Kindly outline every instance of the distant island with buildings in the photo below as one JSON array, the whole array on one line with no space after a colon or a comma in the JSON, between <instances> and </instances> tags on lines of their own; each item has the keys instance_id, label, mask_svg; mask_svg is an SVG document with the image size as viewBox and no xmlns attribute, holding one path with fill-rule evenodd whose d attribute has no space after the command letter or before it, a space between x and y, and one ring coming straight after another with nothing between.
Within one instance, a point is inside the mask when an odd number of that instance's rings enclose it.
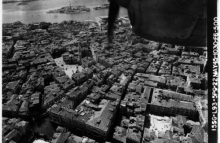
<instances>
[{"instance_id":1,"label":"distant island with buildings","mask_svg":"<svg viewBox=\"0 0 220 143\"><path fill-rule=\"evenodd\" d=\"M50 10L46 13L59 13L72 14L76 14L86 12L90 12L90 8L88 8L85 6L79 6L81 5L75 6L73 6L69 5L71 6L66 6L59 9L51 10ZM109 4L101 4L103 5L97 6L93 8L94 10L107 9L109 8Z\"/></svg>"},{"instance_id":2,"label":"distant island with buildings","mask_svg":"<svg viewBox=\"0 0 220 143\"><path fill-rule=\"evenodd\" d=\"M84 6L67 6L65 7L61 7L63 8L52 10L50 10L46 13L59 13L72 14L77 14L78 13L89 12L90 10L91 9Z\"/></svg>"},{"instance_id":3,"label":"distant island with buildings","mask_svg":"<svg viewBox=\"0 0 220 143\"><path fill-rule=\"evenodd\" d=\"M92 8L95 10L106 9L110 8L109 7L109 4L101 4L103 5Z\"/></svg>"},{"instance_id":4,"label":"distant island with buildings","mask_svg":"<svg viewBox=\"0 0 220 143\"><path fill-rule=\"evenodd\" d=\"M21 2L17 4L18 6L21 5L28 5L28 2Z\"/></svg>"}]
</instances>

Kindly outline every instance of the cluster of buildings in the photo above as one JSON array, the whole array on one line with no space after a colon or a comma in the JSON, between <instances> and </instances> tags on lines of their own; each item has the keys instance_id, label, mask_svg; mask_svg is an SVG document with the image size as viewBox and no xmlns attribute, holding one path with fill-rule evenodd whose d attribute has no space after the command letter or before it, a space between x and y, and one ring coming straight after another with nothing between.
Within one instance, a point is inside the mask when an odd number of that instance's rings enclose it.
<instances>
[{"instance_id":1,"label":"cluster of buildings","mask_svg":"<svg viewBox=\"0 0 220 143\"><path fill-rule=\"evenodd\" d=\"M69 5L69 6L59 8L61 9L50 10L46 13L60 13L71 14L75 14L80 13L87 12L91 11L89 10L91 9L84 6L78 5L79 6L74 6Z\"/></svg>"},{"instance_id":2,"label":"cluster of buildings","mask_svg":"<svg viewBox=\"0 0 220 143\"><path fill-rule=\"evenodd\" d=\"M26 143L32 139L33 135L32 131L31 130L30 126L28 122L23 120L19 118L9 118L3 117L2 120L2 143L17 143L21 142Z\"/></svg>"},{"instance_id":3,"label":"cluster of buildings","mask_svg":"<svg viewBox=\"0 0 220 143\"><path fill-rule=\"evenodd\" d=\"M58 143L62 142L71 143L97 143L96 141L85 136L82 136L82 137L78 135L73 134L67 129L63 127L59 126L56 129L54 134L53 135L53 140L52 138L51 143Z\"/></svg>"},{"instance_id":4,"label":"cluster of buildings","mask_svg":"<svg viewBox=\"0 0 220 143\"><path fill-rule=\"evenodd\" d=\"M132 33L127 23L127 18L121 18L116 21L116 29L114 35L113 43L108 46L105 27L106 22L105 18L99 17L99 23L95 24L91 21L82 22L74 21L65 21L61 23L43 23L26 25L18 22L11 24L3 24L3 116L10 120L14 118L21 118L25 120L47 113L51 121L59 126L56 130L51 141L55 143L74 142L96 142L143 143L147 142L160 143L170 142L183 143L187 142L194 143L200 143L207 142L207 71L206 67L207 59L207 48L199 47L188 47L173 45L151 41L141 38ZM57 65L54 59L62 57L66 64L81 64L84 69L74 71L71 77L67 76L63 69ZM3 133L3 138L8 138L7 133Z\"/></svg>"},{"instance_id":5,"label":"cluster of buildings","mask_svg":"<svg viewBox=\"0 0 220 143\"><path fill-rule=\"evenodd\" d=\"M107 3L105 4L103 4L99 6L92 8L96 10L104 9L108 9L109 8L109 4Z\"/></svg>"},{"instance_id":6,"label":"cluster of buildings","mask_svg":"<svg viewBox=\"0 0 220 143\"><path fill-rule=\"evenodd\" d=\"M178 115L171 117L163 116L165 117L160 116L150 115L146 117L148 117L150 125L149 126L144 128L142 143L153 142L157 143L164 142L172 142L176 143L179 142L186 143L203 142L207 142L207 133L205 133L199 122L194 122L196 121L189 120L184 116Z\"/></svg>"}]
</instances>

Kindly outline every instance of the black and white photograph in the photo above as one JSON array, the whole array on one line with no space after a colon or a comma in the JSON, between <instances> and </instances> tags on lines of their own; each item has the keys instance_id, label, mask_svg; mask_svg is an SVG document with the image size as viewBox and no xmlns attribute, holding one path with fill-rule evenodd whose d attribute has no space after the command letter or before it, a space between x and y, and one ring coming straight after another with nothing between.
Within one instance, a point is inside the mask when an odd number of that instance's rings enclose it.
<instances>
[{"instance_id":1,"label":"black and white photograph","mask_svg":"<svg viewBox=\"0 0 220 143\"><path fill-rule=\"evenodd\" d=\"M218 119L218 33L217 0L2 0L1 28L1 79L2 90L1 103L1 121L2 125L1 132L1 143L218 143Z\"/></svg>"}]
</instances>

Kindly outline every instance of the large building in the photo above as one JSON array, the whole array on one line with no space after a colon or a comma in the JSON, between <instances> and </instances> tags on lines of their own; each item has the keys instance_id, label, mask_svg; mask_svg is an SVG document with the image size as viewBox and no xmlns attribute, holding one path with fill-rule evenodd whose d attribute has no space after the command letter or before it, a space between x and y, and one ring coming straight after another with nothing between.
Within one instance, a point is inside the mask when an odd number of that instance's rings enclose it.
<instances>
[{"instance_id":1,"label":"large building","mask_svg":"<svg viewBox=\"0 0 220 143\"><path fill-rule=\"evenodd\" d=\"M166 115L183 115L188 117L189 118L196 118L198 113L197 109L196 111L195 103L193 102L193 98L191 95L187 95L171 91L164 90L158 89L154 89L151 101L149 105L150 105L150 111L153 113L161 114Z\"/></svg>"},{"instance_id":2,"label":"large building","mask_svg":"<svg viewBox=\"0 0 220 143\"><path fill-rule=\"evenodd\" d=\"M98 105L94 104L89 100L84 100L75 110L63 108L58 105L53 106L49 111L49 115L52 121L54 121L54 122L62 125L65 126L71 130L76 130L88 136L91 136L98 139L99 140L105 140L109 138L110 132L111 127L115 120L116 115L118 108L119 102L118 100L112 101L104 99L102 99Z\"/></svg>"}]
</instances>

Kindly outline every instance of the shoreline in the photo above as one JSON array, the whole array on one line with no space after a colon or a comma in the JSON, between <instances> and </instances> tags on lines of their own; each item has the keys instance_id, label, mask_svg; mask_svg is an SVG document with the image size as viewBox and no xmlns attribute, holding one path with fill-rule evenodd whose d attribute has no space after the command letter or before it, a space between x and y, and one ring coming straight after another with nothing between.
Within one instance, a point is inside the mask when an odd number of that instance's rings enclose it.
<instances>
[{"instance_id":1,"label":"shoreline","mask_svg":"<svg viewBox=\"0 0 220 143\"><path fill-rule=\"evenodd\" d=\"M20 1L3 1L2 4L15 3L26 2L39 1L37 0L22 0Z\"/></svg>"},{"instance_id":2,"label":"shoreline","mask_svg":"<svg viewBox=\"0 0 220 143\"><path fill-rule=\"evenodd\" d=\"M67 6L70 4L69 0L64 0L63 4L57 0L51 0L43 1L45 0L39 1L40 0L36 1L30 1L27 6L25 5L21 6L17 6L18 3L7 4L3 5L2 20L3 23L12 23L16 21L21 21L21 22L26 24L45 21L46 22L61 22L67 20L76 20L80 21L91 20L95 20L95 17L102 15L108 15L108 9L106 9L94 10L93 8L101 5L107 1L101 1L91 0L90 4L87 3L88 0L84 0L78 1L80 0L74 0L71 3L72 6L77 5L82 5L87 7L90 8L90 12L80 13L75 14L55 13L47 13L47 11L61 8L62 7ZM123 15L127 14L127 13L126 9L122 8L120 11L120 16ZM54 1L57 2L50 5L50 3ZM75 2L77 3L72 3Z\"/></svg>"}]
</instances>

